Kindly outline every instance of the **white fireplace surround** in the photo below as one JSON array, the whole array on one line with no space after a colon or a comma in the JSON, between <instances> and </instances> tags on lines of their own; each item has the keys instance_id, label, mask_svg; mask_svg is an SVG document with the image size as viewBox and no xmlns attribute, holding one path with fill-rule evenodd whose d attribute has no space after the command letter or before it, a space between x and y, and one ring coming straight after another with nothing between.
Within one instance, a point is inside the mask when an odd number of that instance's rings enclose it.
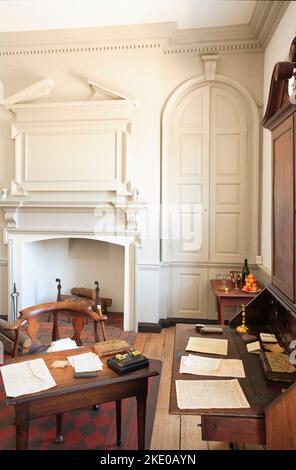
<instances>
[{"instance_id":1,"label":"white fireplace surround","mask_svg":"<svg viewBox=\"0 0 296 470\"><path fill-rule=\"evenodd\" d=\"M6 98L1 102L13 115L11 126L11 138L14 142L14 175L10 182L10 192L4 187L0 207L3 211L5 224L3 236L4 244L8 244L8 300L15 282L20 293L19 308L26 307L23 300L33 298L22 293L25 268L23 259L27 244L43 240L80 238L101 241L122 246L124 250L124 330L136 330L138 322L136 315L136 247L140 238L137 223L137 212L146 205L138 200L138 191L132 183L130 175L133 110L138 104L138 100L124 92L116 90L93 79L84 79L85 86L91 94L87 101L55 102L49 100L48 96L55 86L52 78L46 78ZM33 254L34 263L38 262Z\"/></svg>"},{"instance_id":2,"label":"white fireplace surround","mask_svg":"<svg viewBox=\"0 0 296 470\"><path fill-rule=\"evenodd\" d=\"M122 246L124 250L124 330L137 330L138 319L136 317L136 261L137 247L139 243L139 233L134 230L127 229L127 219L121 207L117 208L112 204L105 203L98 206L93 203L52 203L25 201L21 205L11 201L1 201L0 206L4 211L6 223L4 230L4 239L8 247L8 295L13 291L13 284L15 283L20 294L19 301L19 309L26 307L23 303L23 278L26 268L22 261L24 250L26 244L39 241L68 238L72 239L79 238L106 242ZM13 318L10 305L8 319ZM113 226L116 219L117 225Z\"/></svg>"}]
</instances>

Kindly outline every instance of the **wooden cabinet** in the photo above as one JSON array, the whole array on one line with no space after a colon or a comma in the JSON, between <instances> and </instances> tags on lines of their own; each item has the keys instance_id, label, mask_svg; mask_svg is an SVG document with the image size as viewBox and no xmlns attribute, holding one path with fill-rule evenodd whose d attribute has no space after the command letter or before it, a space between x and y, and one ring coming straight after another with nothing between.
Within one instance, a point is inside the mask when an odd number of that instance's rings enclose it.
<instances>
[{"instance_id":1,"label":"wooden cabinet","mask_svg":"<svg viewBox=\"0 0 296 470\"><path fill-rule=\"evenodd\" d=\"M275 66L271 82L269 100L263 122L263 126L272 131L272 167L273 171L272 182L272 283L294 303L296 302L295 289L296 264L295 253L295 199L296 195L295 186L296 151L296 101L290 81L294 82L294 64L296 57L294 38L290 49L289 62L278 62Z\"/></svg>"},{"instance_id":2,"label":"wooden cabinet","mask_svg":"<svg viewBox=\"0 0 296 470\"><path fill-rule=\"evenodd\" d=\"M292 115L280 122L272 132L273 154L273 190L272 205L273 209L272 230L272 248L273 252L272 273L272 282L277 287L291 300L295 303L295 195L295 141L295 129L296 116L294 112Z\"/></svg>"}]
</instances>

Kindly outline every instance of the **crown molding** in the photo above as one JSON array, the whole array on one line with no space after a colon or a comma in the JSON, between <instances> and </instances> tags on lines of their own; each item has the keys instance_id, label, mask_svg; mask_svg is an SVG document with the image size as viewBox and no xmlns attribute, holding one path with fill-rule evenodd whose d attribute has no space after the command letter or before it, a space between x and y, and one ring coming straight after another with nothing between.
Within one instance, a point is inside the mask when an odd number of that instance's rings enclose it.
<instances>
[{"instance_id":1,"label":"crown molding","mask_svg":"<svg viewBox=\"0 0 296 470\"><path fill-rule=\"evenodd\" d=\"M229 54L247 52L263 52L291 1L271 1L257 1L251 20L248 24L219 27L178 30L176 22L96 28L19 32L0 33L0 57L29 56L47 55L90 54L121 52L132 50L142 50L157 49L165 55L186 54L206 54L210 53Z\"/></svg>"},{"instance_id":2,"label":"crown molding","mask_svg":"<svg viewBox=\"0 0 296 470\"><path fill-rule=\"evenodd\" d=\"M288 7L291 2L289 1L257 1L250 22L250 27L253 32L254 36L257 37L260 43L265 50L273 34L281 20Z\"/></svg>"}]
</instances>

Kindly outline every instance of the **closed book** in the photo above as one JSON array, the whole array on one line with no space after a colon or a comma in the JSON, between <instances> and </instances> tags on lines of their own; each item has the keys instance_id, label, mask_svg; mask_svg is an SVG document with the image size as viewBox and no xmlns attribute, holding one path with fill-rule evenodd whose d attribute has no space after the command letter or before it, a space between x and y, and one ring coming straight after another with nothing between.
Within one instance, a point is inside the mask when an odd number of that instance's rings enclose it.
<instances>
[{"instance_id":1,"label":"closed book","mask_svg":"<svg viewBox=\"0 0 296 470\"><path fill-rule=\"evenodd\" d=\"M266 378L269 380L278 381L294 382L296 379L296 370L294 366L290 363L288 354L270 352L266 352L260 351L260 358Z\"/></svg>"},{"instance_id":2,"label":"closed book","mask_svg":"<svg viewBox=\"0 0 296 470\"><path fill-rule=\"evenodd\" d=\"M114 356L117 354L120 354L134 351L135 348L128 343L128 342L124 340L120 340L116 339L118 340L109 340L98 343L95 343L93 346L95 352L99 357Z\"/></svg>"},{"instance_id":3,"label":"closed book","mask_svg":"<svg viewBox=\"0 0 296 470\"><path fill-rule=\"evenodd\" d=\"M123 375L130 372L135 371L139 369L144 368L149 366L149 360L144 356L142 355L135 358L133 357L128 357L128 358L121 361L117 361L116 357L113 357L107 360L107 365L113 370L120 375Z\"/></svg>"}]
</instances>

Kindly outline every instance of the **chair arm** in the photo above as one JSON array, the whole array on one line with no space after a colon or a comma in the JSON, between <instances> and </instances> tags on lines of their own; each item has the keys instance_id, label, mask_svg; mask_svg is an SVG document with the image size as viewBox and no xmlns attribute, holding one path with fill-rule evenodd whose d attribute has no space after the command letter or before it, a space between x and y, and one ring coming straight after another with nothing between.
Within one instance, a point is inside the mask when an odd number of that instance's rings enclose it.
<instances>
[{"instance_id":1,"label":"chair arm","mask_svg":"<svg viewBox=\"0 0 296 470\"><path fill-rule=\"evenodd\" d=\"M17 330L22 324L26 322L27 321L22 318L18 318L15 322L11 323L5 320L1 319L0 320L0 329L5 330L11 330L9 331Z\"/></svg>"}]
</instances>

